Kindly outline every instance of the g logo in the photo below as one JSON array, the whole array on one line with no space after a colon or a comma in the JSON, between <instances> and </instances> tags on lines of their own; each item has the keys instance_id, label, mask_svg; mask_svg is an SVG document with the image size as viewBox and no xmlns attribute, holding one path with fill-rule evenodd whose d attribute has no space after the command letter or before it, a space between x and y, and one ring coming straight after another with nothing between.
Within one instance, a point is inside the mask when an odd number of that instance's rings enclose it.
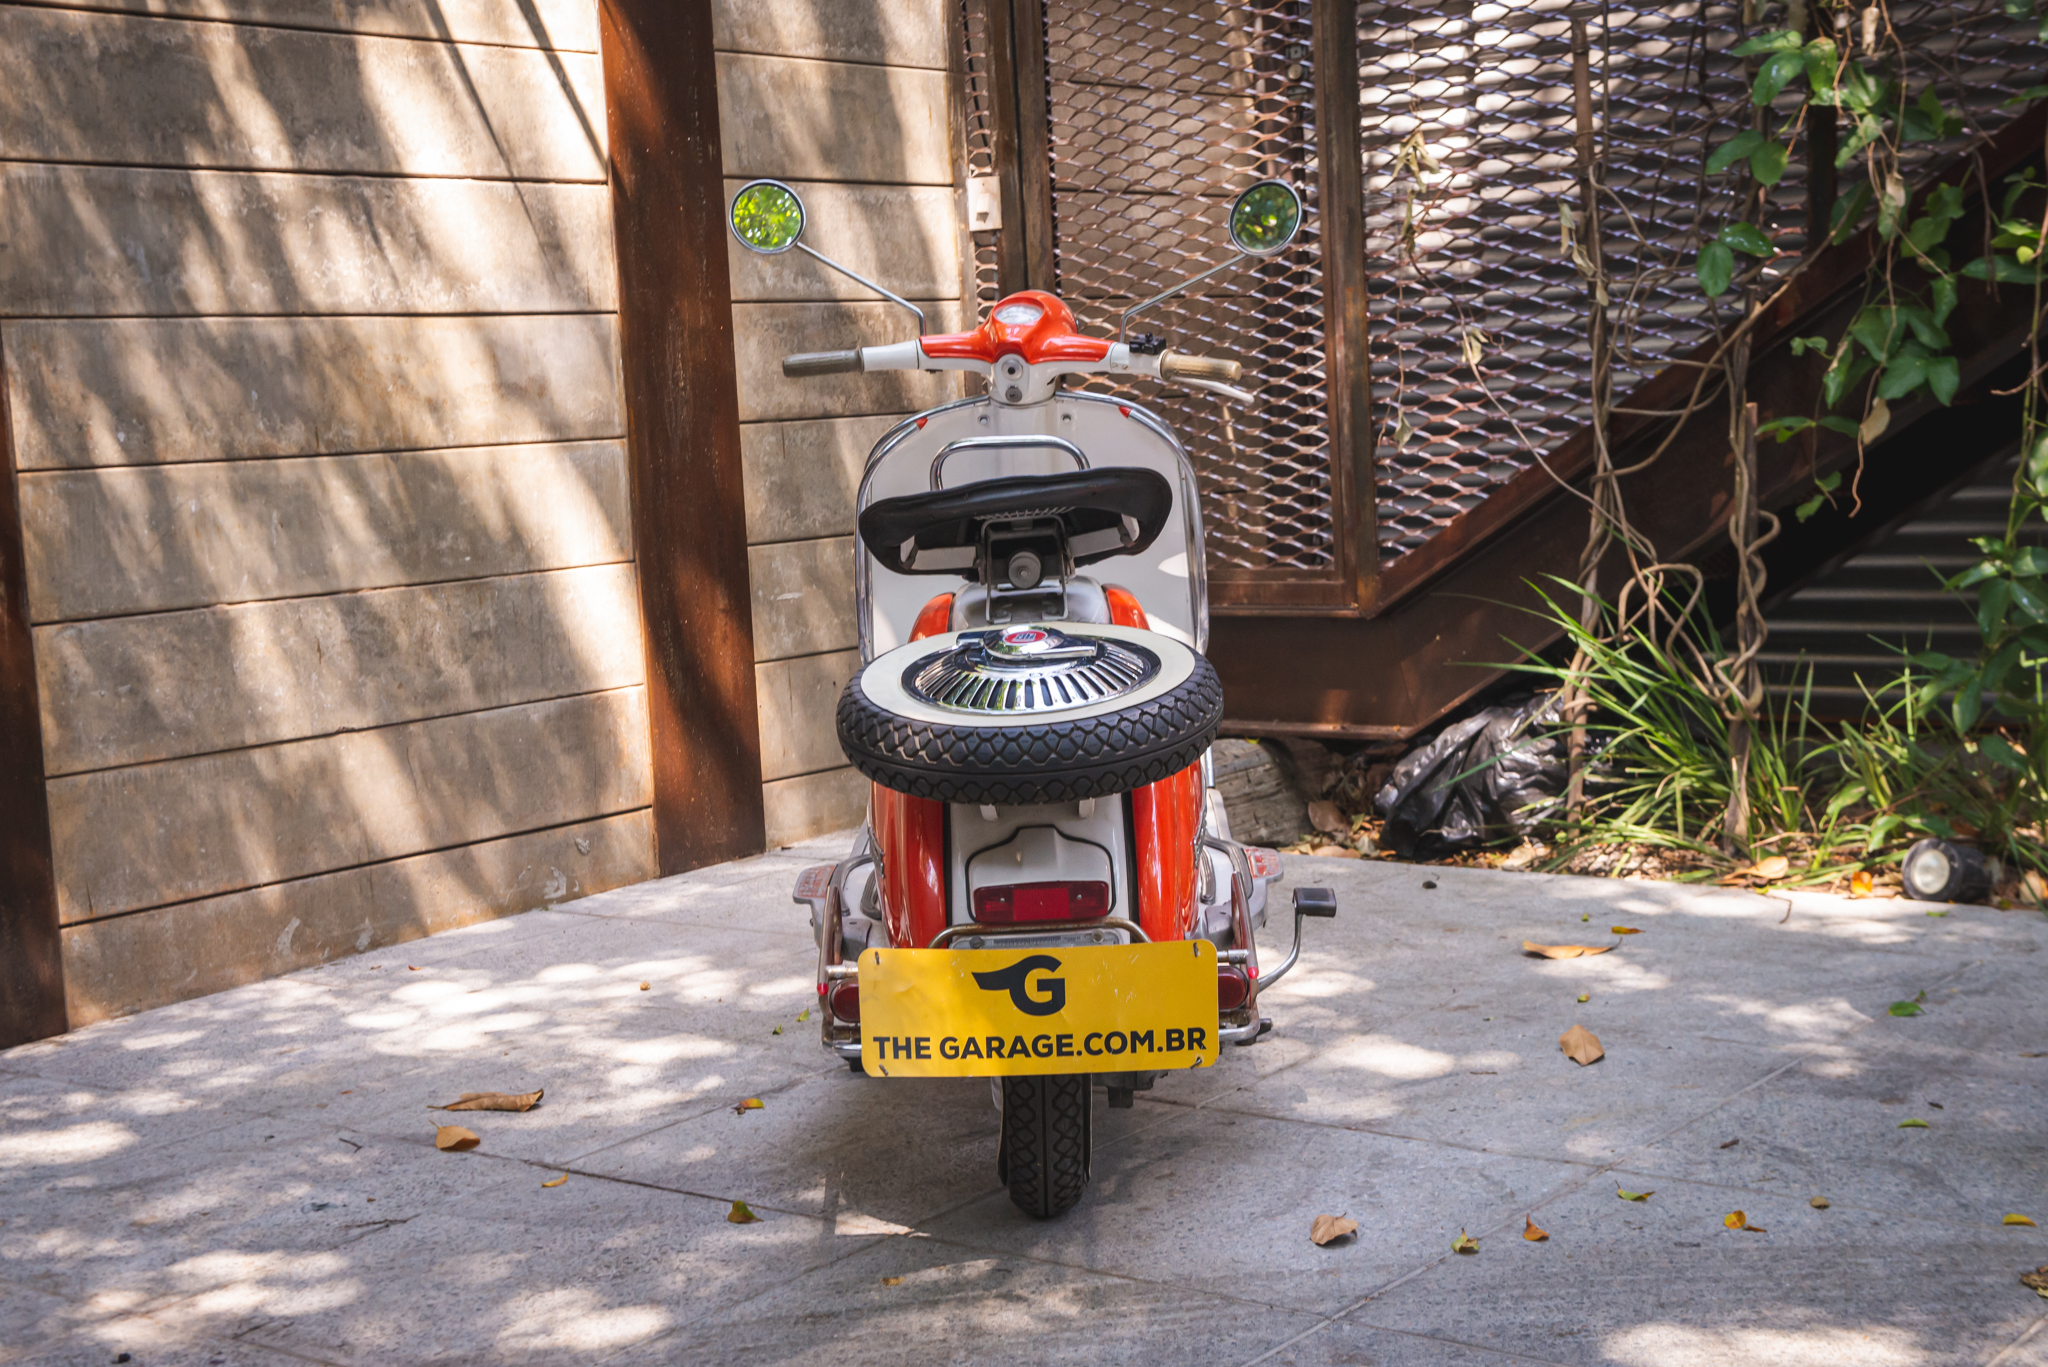
<instances>
[{"instance_id":1,"label":"g logo","mask_svg":"<svg viewBox=\"0 0 2048 1367\"><path fill-rule=\"evenodd\" d=\"M1007 991L1018 1010L1031 1016L1046 1016L1060 1011L1065 1005L1064 979L1055 977L1042 977L1036 985L1047 994L1043 1001L1028 994L1026 979L1033 972L1047 972L1060 968L1060 961L1050 955L1034 954L1006 968L988 972L977 972L973 975L979 988L990 991Z\"/></svg>"}]
</instances>

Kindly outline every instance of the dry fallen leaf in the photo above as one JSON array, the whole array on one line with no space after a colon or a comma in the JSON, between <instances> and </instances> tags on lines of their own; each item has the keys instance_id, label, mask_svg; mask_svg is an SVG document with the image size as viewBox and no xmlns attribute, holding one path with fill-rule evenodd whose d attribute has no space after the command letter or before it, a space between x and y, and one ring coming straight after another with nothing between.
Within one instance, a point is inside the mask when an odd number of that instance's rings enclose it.
<instances>
[{"instance_id":1,"label":"dry fallen leaf","mask_svg":"<svg viewBox=\"0 0 2048 1367\"><path fill-rule=\"evenodd\" d=\"M544 1181L540 1184L543 1188L556 1188L565 1184L568 1179L568 1173L563 1173L552 1179Z\"/></svg>"},{"instance_id":2,"label":"dry fallen leaf","mask_svg":"<svg viewBox=\"0 0 2048 1367\"><path fill-rule=\"evenodd\" d=\"M904 1280L903 1276L889 1276L881 1279L881 1283L885 1286L891 1287L901 1285Z\"/></svg>"},{"instance_id":3,"label":"dry fallen leaf","mask_svg":"<svg viewBox=\"0 0 2048 1367\"><path fill-rule=\"evenodd\" d=\"M1359 1227L1356 1221L1344 1216L1319 1215L1312 1222L1311 1241L1318 1246L1327 1245L1335 1240L1355 1234Z\"/></svg>"},{"instance_id":4,"label":"dry fallen leaf","mask_svg":"<svg viewBox=\"0 0 2048 1367\"><path fill-rule=\"evenodd\" d=\"M480 1142L480 1137L474 1132L462 1126L447 1125L437 1127L436 1148L445 1151L464 1151L475 1148Z\"/></svg>"},{"instance_id":5,"label":"dry fallen leaf","mask_svg":"<svg viewBox=\"0 0 2048 1367\"><path fill-rule=\"evenodd\" d=\"M742 1114L748 1111L764 1109L764 1103L758 1098L747 1098L734 1107L735 1114Z\"/></svg>"},{"instance_id":6,"label":"dry fallen leaf","mask_svg":"<svg viewBox=\"0 0 2048 1367\"><path fill-rule=\"evenodd\" d=\"M421 971L420 967L416 966L408 965L408 971Z\"/></svg>"},{"instance_id":7,"label":"dry fallen leaf","mask_svg":"<svg viewBox=\"0 0 2048 1367\"><path fill-rule=\"evenodd\" d=\"M1531 1217L1525 1215L1525 1229L1523 1235L1524 1239L1533 1242L1547 1241L1550 1236L1547 1232L1535 1226Z\"/></svg>"},{"instance_id":8,"label":"dry fallen leaf","mask_svg":"<svg viewBox=\"0 0 2048 1367\"><path fill-rule=\"evenodd\" d=\"M2048 1265L2044 1265L2031 1272L2024 1272L2020 1274L2020 1280L2023 1285L2041 1292L2044 1296L2048 1296Z\"/></svg>"},{"instance_id":9,"label":"dry fallen leaf","mask_svg":"<svg viewBox=\"0 0 2048 1367\"><path fill-rule=\"evenodd\" d=\"M1641 933L1640 928L1634 928L1618 925L1610 926L1610 932L1617 935L1631 935Z\"/></svg>"},{"instance_id":10,"label":"dry fallen leaf","mask_svg":"<svg viewBox=\"0 0 2048 1367\"><path fill-rule=\"evenodd\" d=\"M1724 1217L1724 1225L1731 1230L1741 1230L1751 1232L1763 1233L1767 1231L1761 1227L1754 1226L1747 1221L1745 1212L1737 1210Z\"/></svg>"},{"instance_id":11,"label":"dry fallen leaf","mask_svg":"<svg viewBox=\"0 0 2048 1367\"><path fill-rule=\"evenodd\" d=\"M800 1023L808 1021L811 1009L807 1007L799 1012L795 1019Z\"/></svg>"},{"instance_id":12,"label":"dry fallen leaf","mask_svg":"<svg viewBox=\"0 0 2048 1367\"><path fill-rule=\"evenodd\" d=\"M1816 1196L1810 1199L1809 1204L1812 1208L1824 1210L1830 1208L1831 1203L1824 1197L1820 1196Z\"/></svg>"},{"instance_id":13,"label":"dry fallen leaf","mask_svg":"<svg viewBox=\"0 0 2048 1367\"><path fill-rule=\"evenodd\" d=\"M1631 1192L1617 1188L1617 1196L1621 1199L1632 1202L1645 1202L1650 1196L1654 1194L1654 1190L1641 1192Z\"/></svg>"},{"instance_id":14,"label":"dry fallen leaf","mask_svg":"<svg viewBox=\"0 0 2048 1367\"><path fill-rule=\"evenodd\" d=\"M544 1094L542 1089L532 1093L515 1095L496 1092L464 1093L457 1102L430 1108L448 1111L498 1111L521 1112L530 1110L540 1103Z\"/></svg>"},{"instance_id":15,"label":"dry fallen leaf","mask_svg":"<svg viewBox=\"0 0 2048 1367\"><path fill-rule=\"evenodd\" d=\"M1870 896L1873 886L1873 876L1868 870L1859 870L1850 876L1849 895L1853 898L1863 898Z\"/></svg>"},{"instance_id":16,"label":"dry fallen leaf","mask_svg":"<svg viewBox=\"0 0 2048 1367\"><path fill-rule=\"evenodd\" d=\"M649 991L651 988L651 983L644 981L638 985L638 990L643 991Z\"/></svg>"},{"instance_id":17,"label":"dry fallen leaf","mask_svg":"<svg viewBox=\"0 0 2048 1367\"><path fill-rule=\"evenodd\" d=\"M1311 849L1310 854L1317 857L1328 857L1348 859L1363 859L1361 853L1355 849L1329 844L1325 844Z\"/></svg>"},{"instance_id":18,"label":"dry fallen leaf","mask_svg":"<svg viewBox=\"0 0 2048 1367\"><path fill-rule=\"evenodd\" d=\"M1471 1238L1462 1228L1459 1237L1452 1243L1452 1250L1456 1253L1464 1255L1474 1255L1478 1253L1479 1247L1478 1240Z\"/></svg>"},{"instance_id":19,"label":"dry fallen leaf","mask_svg":"<svg viewBox=\"0 0 2048 1367\"><path fill-rule=\"evenodd\" d=\"M1596 1036L1582 1026L1575 1024L1559 1038L1560 1049L1574 1061L1582 1066L1590 1065L1604 1057L1604 1051Z\"/></svg>"},{"instance_id":20,"label":"dry fallen leaf","mask_svg":"<svg viewBox=\"0 0 2048 1367\"><path fill-rule=\"evenodd\" d=\"M1319 799L1307 803L1307 815L1312 826L1317 830L1328 834L1349 835L1350 824L1336 804L1327 800Z\"/></svg>"},{"instance_id":21,"label":"dry fallen leaf","mask_svg":"<svg viewBox=\"0 0 2048 1367\"><path fill-rule=\"evenodd\" d=\"M1590 1001L1590 993L1581 993L1576 1000L1582 1004Z\"/></svg>"},{"instance_id":22,"label":"dry fallen leaf","mask_svg":"<svg viewBox=\"0 0 2048 1367\"><path fill-rule=\"evenodd\" d=\"M1746 872L1749 876L1766 881L1776 880L1783 877L1789 872L1790 862L1786 856L1772 855L1756 862Z\"/></svg>"},{"instance_id":23,"label":"dry fallen leaf","mask_svg":"<svg viewBox=\"0 0 2048 1367\"><path fill-rule=\"evenodd\" d=\"M1616 946L1544 945L1525 940L1521 946L1525 953L1548 959L1569 959L1600 954L1608 952Z\"/></svg>"},{"instance_id":24,"label":"dry fallen leaf","mask_svg":"<svg viewBox=\"0 0 2048 1367\"><path fill-rule=\"evenodd\" d=\"M729 1223L742 1224L760 1222L760 1217L756 1216L744 1201L735 1200L726 1218Z\"/></svg>"},{"instance_id":25,"label":"dry fallen leaf","mask_svg":"<svg viewBox=\"0 0 2048 1367\"><path fill-rule=\"evenodd\" d=\"M2007 1213L2002 1220L2002 1225L2013 1226L2038 1227L2035 1221L2023 1215L2015 1213Z\"/></svg>"}]
</instances>

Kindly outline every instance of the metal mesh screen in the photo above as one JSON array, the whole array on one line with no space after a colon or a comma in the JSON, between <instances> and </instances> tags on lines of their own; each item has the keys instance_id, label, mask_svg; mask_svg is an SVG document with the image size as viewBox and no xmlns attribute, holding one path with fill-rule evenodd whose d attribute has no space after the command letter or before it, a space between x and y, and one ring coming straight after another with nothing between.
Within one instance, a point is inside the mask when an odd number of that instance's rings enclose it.
<instances>
[{"instance_id":1,"label":"metal mesh screen","mask_svg":"<svg viewBox=\"0 0 2048 1367\"><path fill-rule=\"evenodd\" d=\"M986 13L980 6L961 0L965 51L964 148L968 176L989 178L995 174L995 117L989 72L990 48ZM978 307L976 321L985 314L998 297L997 231L970 233Z\"/></svg>"},{"instance_id":2,"label":"metal mesh screen","mask_svg":"<svg viewBox=\"0 0 2048 1367\"><path fill-rule=\"evenodd\" d=\"M1312 57L1307 0L1247 4L1176 0L1048 0L1045 9L1058 289L1089 331L1113 334L1119 314L1132 303L1231 254L1224 222L1233 196L1260 178L1285 178L1301 188L1311 210L1301 238L1284 256L1215 280L1134 320L1133 330L1162 334L1174 350L1237 357L1260 401L1250 408L1152 383L1128 391L1176 427L1202 478L1211 565L1225 584L1234 570L1333 580L1339 572L1325 389L1321 254L1316 235Z\"/></svg>"},{"instance_id":3,"label":"metal mesh screen","mask_svg":"<svg viewBox=\"0 0 2048 1367\"><path fill-rule=\"evenodd\" d=\"M1370 356L1380 436L1377 506L1382 565L1399 560L1566 440L1586 420L1590 383L1588 286L1561 250L1559 201L1578 207L1567 2L1404 4L1360 3L1361 125L1372 296ZM1744 37L1736 4L1607 3L1592 22L1592 81L1606 187L1612 192L1601 226L1613 292L1617 398L1739 315L1738 294L1710 305L1691 278L1701 224L1714 231L1734 208L1734 177L1702 178L1706 152L1750 123L1744 63L1728 54ZM1931 82L1970 118L1962 140L1909 145L1904 169L1917 173L2016 113L2001 103L2036 80L2041 53L2028 24L2005 19L1996 0L1925 0L1888 7L1909 91ZM1765 210L1764 226L1782 252L1766 282L1792 268L1806 245L1804 140ZM1774 128L1796 115L1803 92L1795 87L1770 113ZM1768 6L1750 31L1781 27L1782 11ZM1864 173L1862 157L1839 174L1844 195Z\"/></svg>"}]
</instances>

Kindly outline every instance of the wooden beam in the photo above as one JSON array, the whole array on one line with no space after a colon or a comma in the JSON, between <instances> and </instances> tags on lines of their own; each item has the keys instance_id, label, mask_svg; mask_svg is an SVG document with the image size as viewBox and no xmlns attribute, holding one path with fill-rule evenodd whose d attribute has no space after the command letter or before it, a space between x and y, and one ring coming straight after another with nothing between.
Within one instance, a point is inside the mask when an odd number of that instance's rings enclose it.
<instances>
[{"instance_id":1,"label":"wooden beam","mask_svg":"<svg viewBox=\"0 0 2048 1367\"><path fill-rule=\"evenodd\" d=\"M1315 0L1312 19L1317 134L1319 231L1322 254L1330 453L1341 565L1346 572L1351 604L1371 604L1377 583L1375 440L1369 373L1369 318L1363 204L1356 4L1351 0Z\"/></svg>"},{"instance_id":2,"label":"wooden beam","mask_svg":"<svg viewBox=\"0 0 2048 1367\"><path fill-rule=\"evenodd\" d=\"M1016 110L1016 152L1021 201L1021 244L1027 287L1056 292L1056 231L1051 167L1048 62L1045 40L1045 0L1010 0Z\"/></svg>"},{"instance_id":3,"label":"wooden beam","mask_svg":"<svg viewBox=\"0 0 2048 1367\"><path fill-rule=\"evenodd\" d=\"M0 344L0 1049L61 1033L68 1028L58 911L52 861L38 692L28 612L25 562L4 348Z\"/></svg>"},{"instance_id":4,"label":"wooden beam","mask_svg":"<svg viewBox=\"0 0 2048 1367\"><path fill-rule=\"evenodd\" d=\"M991 125L991 153L997 184L1002 223L997 235L997 290L1000 297L1029 287L1024 227L1025 213L1018 152L1017 69L1013 36L1012 0L967 0L971 23L983 36L985 69L980 73Z\"/></svg>"},{"instance_id":5,"label":"wooden beam","mask_svg":"<svg viewBox=\"0 0 2048 1367\"><path fill-rule=\"evenodd\" d=\"M601 0L600 23L610 147L610 178L619 279L619 320L636 557L648 675L657 867L664 875L760 851L765 840L733 334L711 0Z\"/></svg>"}]
</instances>

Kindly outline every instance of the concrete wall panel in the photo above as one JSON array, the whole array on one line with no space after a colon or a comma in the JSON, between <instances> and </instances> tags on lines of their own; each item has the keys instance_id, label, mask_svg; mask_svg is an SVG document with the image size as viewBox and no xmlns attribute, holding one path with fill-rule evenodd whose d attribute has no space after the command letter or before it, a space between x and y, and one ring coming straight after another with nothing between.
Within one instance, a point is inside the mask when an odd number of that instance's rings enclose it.
<instances>
[{"instance_id":1,"label":"concrete wall panel","mask_svg":"<svg viewBox=\"0 0 2048 1367\"><path fill-rule=\"evenodd\" d=\"M645 683L633 566L622 564L483 580L204 609L36 628L35 639L47 769L56 775L214 752Z\"/></svg>"},{"instance_id":2,"label":"concrete wall panel","mask_svg":"<svg viewBox=\"0 0 2048 1367\"><path fill-rule=\"evenodd\" d=\"M85 8L123 13L225 21L337 32L447 40L592 53L598 50L597 4L590 0L381 0L12 0L20 4L69 9Z\"/></svg>"},{"instance_id":3,"label":"concrete wall panel","mask_svg":"<svg viewBox=\"0 0 2048 1367\"><path fill-rule=\"evenodd\" d=\"M719 50L906 67L946 68L949 64L946 0L869 0L853 5L841 0L713 0L714 44Z\"/></svg>"},{"instance_id":4,"label":"concrete wall panel","mask_svg":"<svg viewBox=\"0 0 2048 1367\"><path fill-rule=\"evenodd\" d=\"M0 7L0 159L139 165L604 182L606 172L604 104L599 60L591 55L28 8ZM918 107L905 91L905 116Z\"/></svg>"},{"instance_id":5,"label":"concrete wall panel","mask_svg":"<svg viewBox=\"0 0 2048 1367\"><path fill-rule=\"evenodd\" d=\"M530 313L613 310L617 305L608 191L603 186L475 181L173 171L13 164L0 171L0 315L428 313Z\"/></svg>"},{"instance_id":6,"label":"concrete wall panel","mask_svg":"<svg viewBox=\"0 0 2048 1367\"><path fill-rule=\"evenodd\" d=\"M566 901L653 877L651 820L645 810L168 907L156 911L66 927L64 938L67 998L73 1028L319 964L344 956Z\"/></svg>"},{"instance_id":7,"label":"concrete wall panel","mask_svg":"<svg viewBox=\"0 0 2048 1367\"><path fill-rule=\"evenodd\" d=\"M24 470L614 438L623 435L615 316L555 316L26 321L3 324L18 463Z\"/></svg>"},{"instance_id":8,"label":"concrete wall panel","mask_svg":"<svg viewBox=\"0 0 2048 1367\"><path fill-rule=\"evenodd\" d=\"M724 171L743 180L764 175L786 180L824 180L905 185L952 185L954 177L947 76L943 71L722 53L718 57L719 108Z\"/></svg>"},{"instance_id":9,"label":"concrete wall panel","mask_svg":"<svg viewBox=\"0 0 2048 1367\"><path fill-rule=\"evenodd\" d=\"M874 445L907 414L891 414L872 417L747 424L741 431L748 542L759 543L851 534L854 530L854 503L865 462Z\"/></svg>"},{"instance_id":10,"label":"concrete wall panel","mask_svg":"<svg viewBox=\"0 0 2048 1367\"><path fill-rule=\"evenodd\" d=\"M48 786L61 915L67 923L297 878L643 807L651 801L645 690L634 688L278 745L56 779Z\"/></svg>"},{"instance_id":11,"label":"concrete wall panel","mask_svg":"<svg viewBox=\"0 0 2048 1367\"><path fill-rule=\"evenodd\" d=\"M771 847L796 843L822 833L859 826L866 816L870 792L869 782L850 766L768 783L763 787L767 826L767 843Z\"/></svg>"},{"instance_id":12,"label":"concrete wall panel","mask_svg":"<svg viewBox=\"0 0 2048 1367\"><path fill-rule=\"evenodd\" d=\"M624 561L632 556L627 466L620 442L469 448L452 451L30 473L19 481L31 617L41 623L532 572Z\"/></svg>"},{"instance_id":13,"label":"concrete wall panel","mask_svg":"<svg viewBox=\"0 0 2048 1367\"><path fill-rule=\"evenodd\" d=\"M849 677L859 666L858 650L757 664L756 671L764 783L845 766L846 761L837 741L835 714L839 695Z\"/></svg>"},{"instance_id":14,"label":"concrete wall panel","mask_svg":"<svg viewBox=\"0 0 2048 1367\"><path fill-rule=\"evenodd\" d=\"M851 536L750 547L748 556L753 603L752 616L756 660L762 661L855 648L859 642L850 606L854 600L854 542Z\"/></svg>"}]
</instances>

